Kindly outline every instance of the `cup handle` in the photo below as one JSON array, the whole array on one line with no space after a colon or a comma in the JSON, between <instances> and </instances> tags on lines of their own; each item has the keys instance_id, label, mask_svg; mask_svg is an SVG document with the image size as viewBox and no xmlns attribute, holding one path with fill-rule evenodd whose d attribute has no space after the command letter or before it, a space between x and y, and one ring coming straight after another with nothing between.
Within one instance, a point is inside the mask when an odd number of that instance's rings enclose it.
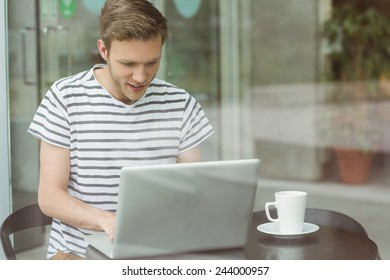
<instances>
[{"instance_id":1,"label":"cup handle","mask_svg":"<svg viewBox=\"0 0 390 280\"><path fill-rule=\"evenodd\" d=\"M276 219L272 218L269 212L269 207L271 206L275 206L273 207L277 208L277 202L267 202L265 205L265 209L266 215L269 221L275 222L279 222L279 218Z\"/></svg>"}]
</instances>

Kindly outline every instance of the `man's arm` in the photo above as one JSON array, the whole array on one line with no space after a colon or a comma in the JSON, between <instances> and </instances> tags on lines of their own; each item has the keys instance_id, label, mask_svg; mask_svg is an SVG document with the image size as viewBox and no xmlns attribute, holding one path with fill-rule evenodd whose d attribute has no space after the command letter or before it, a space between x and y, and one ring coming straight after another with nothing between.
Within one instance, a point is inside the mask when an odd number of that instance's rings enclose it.
<instances>
[{"instance_id":1,"label":"man's arm","mask_svg":"<svg viewBox=\"0 0 390 280\"><path fill-rule=\"evenodd\" d=\"M192 162L197 162L201 161L201 154L199 145L178 155L177 163Z\"/></svg>"},{"instance_id":2,"label":"man's arm","mask_svg":"<svg viewBox=\"0 0 390 280\"><path fill-rule=\"evenodd\" d=\"M38 202L40 207L45 214L72 226L81 228L106 232L108 236L112 239L114 234L115 214L88 205L68 194L67 191L70 172L70 154L68 149L63 148L41 141L40 152L40 176L38 194Z\"/></svg>"}]
</instances>

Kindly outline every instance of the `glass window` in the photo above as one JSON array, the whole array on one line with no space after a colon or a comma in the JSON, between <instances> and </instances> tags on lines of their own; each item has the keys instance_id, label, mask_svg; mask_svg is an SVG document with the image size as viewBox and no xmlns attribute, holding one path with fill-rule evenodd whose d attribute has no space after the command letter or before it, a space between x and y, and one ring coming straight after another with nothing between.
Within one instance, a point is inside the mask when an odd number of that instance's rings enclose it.
<instances>
[{"instance_id":1,"label":"glass window","mask_svg":"<svg viewBox=\"0 0 390 280\"><path fill-rule=\"evenodd\" d=\"M338 209L368 223L366 208L346 209L344 198L354 204L358 201L370 207L372 201L385 205L389 203L390 129L386 121L390 119L390 2L378 0L202 0L154 0L153 2L168 18L169 36L164 47L164 55L159 74L163 78L193 94L202 105L217 132L203 146L204 160L250 158L261 158L259 193L255 208L261 210L274 191L285 189L304 189L310 191L309 206ZM81 71L100 61L96 48L98 15L91 5L92 1L78 1L73 18L64 18L56 1L40 1L19 0L8 1L9 17L10 113L11 160L14 207L36 199L38 176L38 143L27 134L26 130L43 94L52 81L68 73ZM347 154L352 150L363 152L358 157L368 161L360 164L347 162ZM347 179L347 168L360 177ZM343 154L340 159L336 152L341 150ZM57 48L56 43L69 47ZM26 10L32 11L27 17Z\"/></svg>"}]
</instances>

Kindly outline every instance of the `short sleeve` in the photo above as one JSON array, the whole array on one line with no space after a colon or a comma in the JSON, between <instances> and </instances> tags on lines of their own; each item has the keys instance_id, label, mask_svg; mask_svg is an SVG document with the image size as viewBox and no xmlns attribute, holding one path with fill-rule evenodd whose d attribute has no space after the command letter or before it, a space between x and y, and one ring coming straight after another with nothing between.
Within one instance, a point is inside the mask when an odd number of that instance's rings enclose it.
<instances>
[{"instance_id":1,"label":"short sleeve","mask_svg":"<svg viewBox=\"0 0 390 280\"><path fill-rule=\"evenodd\" d=\"M33 119L27 131L39 139L60 147L69 148L70 146L70 128L68 120L68 116L65 101L59 93L54 84L49 90L39 106Z\"/></svg>"},{"instance_id":2,"label":"short sleeve","mask_svg":"<svg viewBox=\"0 0 390 280\"><path fill-rule=\"evenodd\" d=\"M192 148L198 145L206 139L212 134L213 134L214 130L200 104L191 95L186 104L184 114L182 131L180 147L180 152L183 152Z\"/></svg>"}]
</instances>

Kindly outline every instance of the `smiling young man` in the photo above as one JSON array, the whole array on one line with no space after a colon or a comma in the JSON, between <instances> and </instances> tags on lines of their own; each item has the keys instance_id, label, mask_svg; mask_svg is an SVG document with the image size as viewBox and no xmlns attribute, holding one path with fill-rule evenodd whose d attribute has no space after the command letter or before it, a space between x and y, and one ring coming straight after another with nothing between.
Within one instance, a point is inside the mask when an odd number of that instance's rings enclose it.
<instances>
[{"instance_id":1,"label":"smiling young man","mask_svg":"<svg viewBox=\"0 0 390 280\"><path fill-rule=\"evenodd\" d=\"M160 64L162 41L161 36L147 41L126 40L126 41L112 41L109 51L102 39L98 41L98 48L101 55L107 62L108 67L95 70L95 75L97 79L101 81L102 85L117 99L127 104L133 104L143 97L149 85L155 77Z\"/></svg>"},{"instance_id":2,"label":"smiling young man","mask_svg":"<svg viewBox=\"0 0 390 280\"><path fill-rule=\"evenodd\" d=\"M40 159L40 175L38 195L38 202L43 212L49 216L54 217L53 221L47 257L51 259L80 259L85 257L87 244L84 240L85 234L92 234L102 230L112 239L115 231L115 219L120 169L124 166L201 161L199 144L212 134L213 130L199 103L185 91L155 77L159 67L162 53L162 47L167 35L167 27L166 20L156 8L147 0L107 0L101 12L100 23L100 37L97 44L100 54L107 64L95 65L92 69L59 80L52 85L38 109L28 130L33 135L41 140Z\"/></svg>"}]
</instances>

